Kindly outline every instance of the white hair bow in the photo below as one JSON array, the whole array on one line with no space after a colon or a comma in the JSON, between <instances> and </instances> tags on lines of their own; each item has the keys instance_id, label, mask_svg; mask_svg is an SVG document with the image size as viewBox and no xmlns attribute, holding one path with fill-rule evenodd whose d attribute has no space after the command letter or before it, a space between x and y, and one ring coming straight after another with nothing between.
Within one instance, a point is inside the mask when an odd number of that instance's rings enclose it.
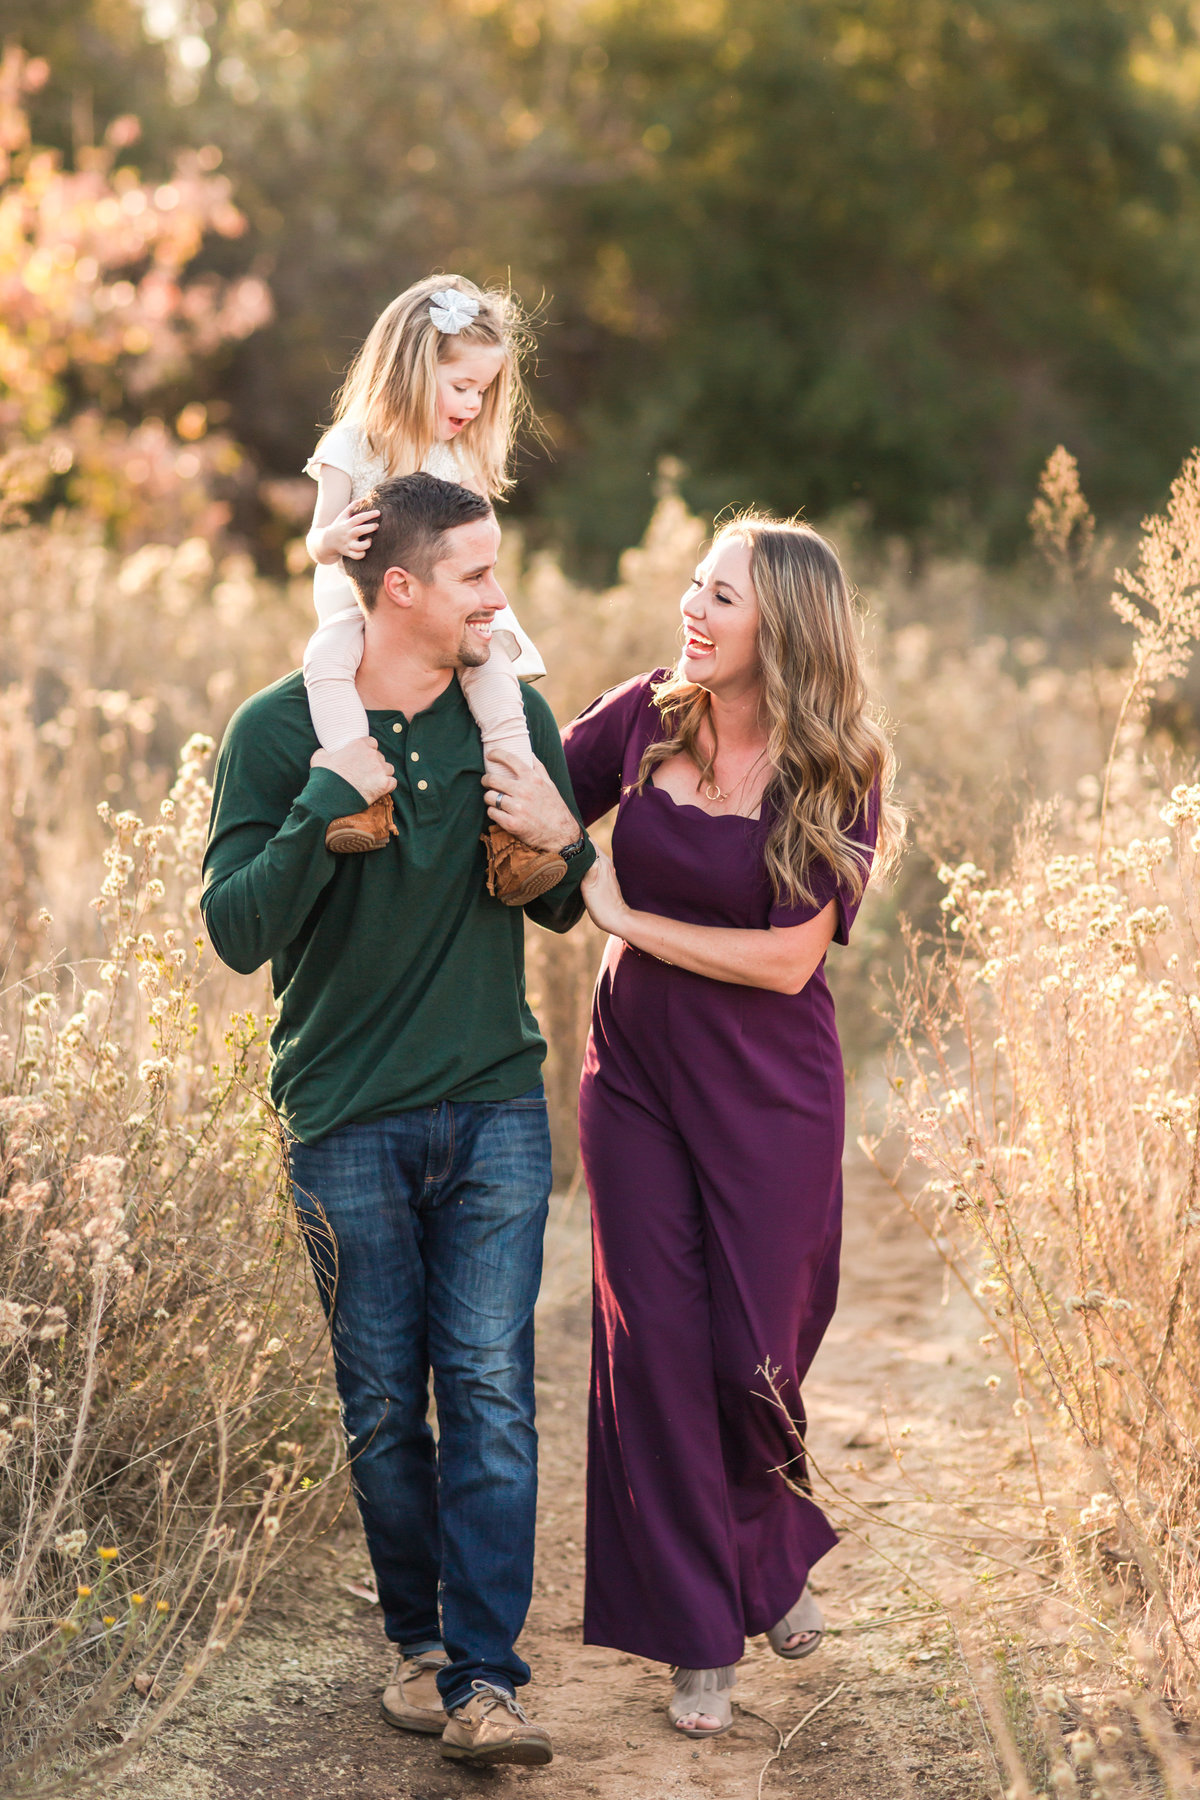
<instances>
[{"instance_id":1,"label":"white hair bow","mask_svg":"<svg viewBox=\"0 0 1200 1800\"><path fill-rule=\"evenodd\" d=\"M438 290L433 294L429 312L430 319L443 334L456 335L476 317L481 307L477 299L456 290Z\"/></svg>"}]
</instances>

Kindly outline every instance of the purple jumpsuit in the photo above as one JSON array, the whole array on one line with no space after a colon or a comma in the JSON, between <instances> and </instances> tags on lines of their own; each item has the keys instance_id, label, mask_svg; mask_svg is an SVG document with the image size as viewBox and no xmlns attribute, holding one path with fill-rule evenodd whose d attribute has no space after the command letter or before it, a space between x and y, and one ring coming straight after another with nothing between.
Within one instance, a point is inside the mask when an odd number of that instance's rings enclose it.
<instances>
[{"instance_id":1,"label":"purple jumpsuit","mask_svg":"<svg viewBox=\"0 0 1200 1800\"><path fill-rule=\"evenodd\" d=\"M832 1001L821 966L796 997L723 982L674 967L610 938L598 981L580 1095L581 1146L593 1209L594 1339L590 1403L585 1641L692 1668L727 1666L743 1655L745 1637L772 1627L799 1597L812 1566L837 1540L816 1503L789 1490L778 1470L805 1479L796 1439L769 1398L759 1368L771 1363L793 1419L803 1425L800 1386L835 1308L840 1240L844 1081ZM702 925L759 929L803 923L837 899L836 941L845 943L856 908L826 865L815 872L816 904L783 907L774 902L762 852L770 820L710 815L654 786L633 792L643 749L664 734L649 691L662 670L605 692L563 734L569 770L586 824L618 805L611 848L623 895L632 908ZM875 806L854 834L873 844Z\"/></svg>"}]
</instances>

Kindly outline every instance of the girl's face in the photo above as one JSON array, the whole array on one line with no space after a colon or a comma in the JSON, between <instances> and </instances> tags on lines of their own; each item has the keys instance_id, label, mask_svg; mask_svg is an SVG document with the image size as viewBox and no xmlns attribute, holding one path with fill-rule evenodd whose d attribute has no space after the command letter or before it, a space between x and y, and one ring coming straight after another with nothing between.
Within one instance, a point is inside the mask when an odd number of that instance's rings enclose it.
<instances>
[{"instance_id":1,"label":"girl's face","mask_svg":"<svg viewBox=\"0 0 1200 1800\"><path fill-rule=\"evenodd\" d=\"M437 369L437 435L440 441L452 441L480 413L485 392L497 376L505 360L503 348L482 347L465 348L451 358L439 361Z\"/></svg>"},{"instance_id":2,"label":"girl's face","mask_svg":"<svg viewBox=\"0 0 1200 1800\"><path fill-rule=\"evenodd\" d=\"M757 687L761 673L757 642L759 609L750 571L750 546L733 537L716 546L702 562L680 604L684 625L684 641L681 671L683 678L730 699Z\"/></svg>"}]
</instances>

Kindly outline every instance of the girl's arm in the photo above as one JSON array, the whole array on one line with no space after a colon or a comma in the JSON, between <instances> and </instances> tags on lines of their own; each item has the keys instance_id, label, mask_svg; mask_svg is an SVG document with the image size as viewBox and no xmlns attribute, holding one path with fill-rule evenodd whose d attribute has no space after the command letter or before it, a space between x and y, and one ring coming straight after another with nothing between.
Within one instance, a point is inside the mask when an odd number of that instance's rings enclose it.
<instances>
[{"instance_id":1,"label":"girl's arm","mask_svg":"<svg viewBox=\"0 0 1200 1800\"><path fill-rule=\"evenodd\" d=\"M344 556L359 561L369 546L371 535L376 529L379 515L377 510L353 511L351 502L352 486L350 474L324 462L320 467L317 497L312 525L305 541L310 555L317 564L332 565Z\"/></svg>"},{"instance_id":2,"label":"girl's arm","mask_svg":"<svg viewBox=\"0 0 1200 1800\"><path fill-rule=\"evenodd\" d=\"M702 926L631 909L624 901L611 860L600 853L585 877L581 889L590 918L600 929L665 962L720 981L794 995L802 990L820 964L832 940L838 916L838 902L832 898L815 917L797 925L760 929Z\"/></svg>"}]
</instances>

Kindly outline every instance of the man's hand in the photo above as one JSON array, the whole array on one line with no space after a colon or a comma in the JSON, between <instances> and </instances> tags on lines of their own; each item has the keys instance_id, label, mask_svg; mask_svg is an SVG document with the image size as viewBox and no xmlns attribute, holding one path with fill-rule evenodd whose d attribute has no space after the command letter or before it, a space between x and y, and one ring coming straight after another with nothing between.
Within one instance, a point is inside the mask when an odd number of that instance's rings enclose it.
<instances>
[{"instance_id":1,"label":"man's hand","mask_svg":"<svg viewBox=\"0 0 1200 1800\"><path fill-rule=\"evenodd\" d=\"M310 766L327 768L338 774L358 790L366 803L370 804L397 786L392 767L380 751L376 740L372 737L354 740L334 751L320 749L310 758Z\"/></svg>"},{"instance_id":2,"label":"man's hand","mask_svg":"<svg viewBox=\"0 0 1200 1800\"><path fill-rule=\"evenodd\" d=\"M557 852L578 839L580 828L542 764L535 759L531 768L521 768L499 755L487 768L483 778L489 818L531 847Z\"/></svg>"}]
</instances>

